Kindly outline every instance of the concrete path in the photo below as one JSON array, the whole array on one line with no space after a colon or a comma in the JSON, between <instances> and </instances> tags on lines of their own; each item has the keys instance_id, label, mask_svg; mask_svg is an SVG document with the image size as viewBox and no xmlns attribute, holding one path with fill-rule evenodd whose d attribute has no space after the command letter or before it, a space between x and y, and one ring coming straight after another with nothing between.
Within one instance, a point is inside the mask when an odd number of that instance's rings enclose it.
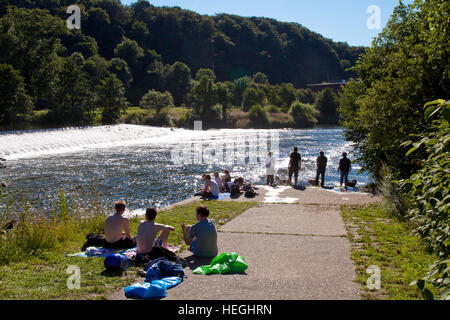
<instances>
[{"instance_id":1,"label":"concrete path","mask_svg":"<svg viewBox=\"0 0 450 320\"><path fill-rule=\"evenodd\" d=\"M350 244L346 237L346 232L339 208L339 204L358 204L374 202L379 199L367 194L333 192L316 188L309 188L305 191L295 190L291 188L281 188L275 197L272 188L260 187L257 199L260 203L221 227L218 236L219 252L236 252L244 257L249 267L244 274L220 275L195 275L191 271L201 265L210 264L208 259L197 260L187 251L182 253L189 265L185 270L187 277L182 284L169 290L166 299L201 300L206 299L221 300L225 299L276 300L327 299L359 299L359 287L353 281L355 274L354 266L350 258ZM123 289L111 295L110 299L125 299ZM244 198L230 201L244 201L249 199ZM286 198L288 203L283 203Z\"/></svg>"}]
</instances>

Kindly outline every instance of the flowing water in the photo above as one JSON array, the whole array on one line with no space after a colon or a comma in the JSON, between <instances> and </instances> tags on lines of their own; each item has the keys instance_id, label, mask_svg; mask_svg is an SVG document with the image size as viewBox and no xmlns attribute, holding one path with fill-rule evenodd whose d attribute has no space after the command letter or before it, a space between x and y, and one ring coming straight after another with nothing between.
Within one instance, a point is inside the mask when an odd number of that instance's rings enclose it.
<instances>
[{"instance_id":1,"label":"flowing water","mask_svg":"<svg viewBox=\"0 0 450 320\"><path fill-rule=\"evenodd\" d=\"M274 130L230 129L199 131L131 125L123 125L0 132L0 157L6 158L5 168L0 169L0 181L9 184L5 192L25 197L33 206L42 208L44 212L56 201L58 190L63 190L69 197L74 194L82 195L81 200L89 201L93 197L92 188L96 189L103 204L111 207L115 200L126 199L130 211L141 212L148 206L162 207L189 198L200 188L201 174L229 169L233 176L242 176L252 184L262 184L265 180L265 155L268 150L275 152L276 168L281 179L287 176L286 169L293 146L297 146L302 157L302 170L298 179L303 182L315 178L315 160L320 150L324 150L328 160L325 184L336 185L339 179L337 168L341 153L346 150L350 158L355 156L352 151L351 143L344 140L342 128L320 128L297 130ZM349 179L356 178L360 185L371 181L366 173L357 174L358 166L354 165Z\"/></svg>"}]
</instances>

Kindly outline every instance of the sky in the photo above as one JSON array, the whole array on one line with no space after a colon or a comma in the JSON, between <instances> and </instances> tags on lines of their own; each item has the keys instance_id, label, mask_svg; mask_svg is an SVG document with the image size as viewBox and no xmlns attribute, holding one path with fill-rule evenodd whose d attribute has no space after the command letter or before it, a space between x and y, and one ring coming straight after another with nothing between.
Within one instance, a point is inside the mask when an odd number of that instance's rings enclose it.
<instances>
[{"instance_id":1,"label":"sky","mask_svg":"<svg viewBox=\"0 0 450 320\"><path fill-rule=\"evenodd\" d=\"M360 46L370 46L372 40L386 24L395 6L399 4L399 0L149 0L153 6L176 6L202 14L214 15L220 13L234 14L247 17L255 16L272 18L284 22L295 22L332 40L346 42L351 45ZM121 0L122 3L128 5L136 0ZM407 0L403 3L412 3L412 0Z\"/></svg>"}]
</instances>

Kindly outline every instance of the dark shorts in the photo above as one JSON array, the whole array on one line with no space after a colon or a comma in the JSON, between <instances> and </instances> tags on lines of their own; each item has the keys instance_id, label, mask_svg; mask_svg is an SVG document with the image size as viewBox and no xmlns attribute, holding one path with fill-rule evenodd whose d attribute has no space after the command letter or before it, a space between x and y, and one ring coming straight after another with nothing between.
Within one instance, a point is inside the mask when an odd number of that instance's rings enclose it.
<instances>
[{"instance_id":1,"label":"dark shorts","mask_svg":"<svg viewBox=\"0 0 450 320\"><path fill-rule=\"evenodd\" d=\"M110 243L106 241L104 241L104 245L103 246L104 248L113 249L127 249L135 247L136 245L135 241L132 239L122 239L118 241L113 243Z\"/></svg>"},{"instance_id":2,"label":"dark shorts","mask_svg":"<svg viewBox=\"0 0 450 320\"><path fill-rule=\"evenodd\" d=\"M290 177L292 177L293 173L296 178L298 177L299 167L290 167L288 168L289 176Z\"/></svg>"}]
</instances>

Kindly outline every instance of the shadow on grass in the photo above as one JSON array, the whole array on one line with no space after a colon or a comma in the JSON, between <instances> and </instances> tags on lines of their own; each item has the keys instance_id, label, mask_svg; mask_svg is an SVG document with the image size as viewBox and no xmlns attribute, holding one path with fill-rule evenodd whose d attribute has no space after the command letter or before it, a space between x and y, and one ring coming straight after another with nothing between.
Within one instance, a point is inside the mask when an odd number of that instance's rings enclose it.
<instances>
[{"instance_id":1,"label":"shadow on grass","mask_svg":"<svg viewBox=\"0 0 450 320\"><path fill-rule=\"evenodd\" d=\"M106 269L100 273L102 276L109 277L121 277L125 274L126 276L126 271L120 270L106 270Z\"/></svg>"}]
</instances>

